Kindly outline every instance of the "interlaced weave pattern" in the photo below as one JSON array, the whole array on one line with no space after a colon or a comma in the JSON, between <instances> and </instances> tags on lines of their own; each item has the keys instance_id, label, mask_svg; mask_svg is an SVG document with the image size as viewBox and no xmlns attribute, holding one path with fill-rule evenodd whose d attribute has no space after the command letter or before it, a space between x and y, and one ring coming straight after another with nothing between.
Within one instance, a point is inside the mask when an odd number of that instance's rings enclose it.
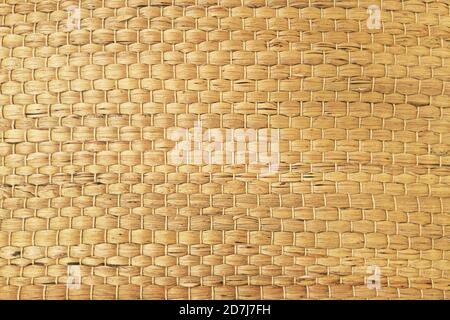
<instances>
[{"instance_id":1,"label":"interlaced weave pattern","mask_svg":"<svg viewBox=\"0 0 450 320\"><path fill-rule=\"evenodd\" d=\"M448 0L375 1L367 0L102 0L75 1L2 0L0 10L0 299L392 299L450 299L450 13ZM279 168L263 175L253 164L170 164L167 155L177 144L168 135L173 128L193 128L198 121L204 129L267 129L279 131ZM380 8L381 25L370 28L368 7ZM71 29L69 7L79 8L80 24ZM79 267L79 286L67 286L76 280L70 270Z\"/></svg>"}]
</instances>

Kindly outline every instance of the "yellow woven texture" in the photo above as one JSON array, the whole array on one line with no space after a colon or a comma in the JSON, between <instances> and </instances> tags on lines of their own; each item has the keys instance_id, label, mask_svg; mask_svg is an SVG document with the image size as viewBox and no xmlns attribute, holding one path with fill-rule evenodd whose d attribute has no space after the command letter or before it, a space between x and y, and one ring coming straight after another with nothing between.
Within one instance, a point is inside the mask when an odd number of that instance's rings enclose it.
<instances>
[{"instance_id":1,"label":"yellow woven texture","mask_svg":"<svg viewBox=\"0 0 450 320\"><path fill-rule=\"evenodd\" d=\"M284 0L150 0L28 1L2 0L0 10L0 298L9 299L385 299L448 299L450 295L450 129L450 14L448 1ZM250 164L169 164L168 153L177 144L167 137L172 127L192 128L197 120L204 129L272 129L280 133L278 171L265 174ZM380 7L382 28L370 29L366 23L370 4ZM68 268L80 265L81 283L78 288L67 287ZM70 5L81 8L80 29L67 28ZM375 268L379 268L381 287L373 289L365 283Z\"/></svg>"}]
</instances>

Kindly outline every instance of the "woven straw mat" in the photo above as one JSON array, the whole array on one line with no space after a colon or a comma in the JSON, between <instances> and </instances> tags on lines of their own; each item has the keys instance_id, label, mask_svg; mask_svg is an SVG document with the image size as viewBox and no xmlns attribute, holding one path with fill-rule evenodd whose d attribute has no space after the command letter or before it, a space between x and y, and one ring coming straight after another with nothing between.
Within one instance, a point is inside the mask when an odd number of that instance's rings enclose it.
<instances>
[{"instance_id":1,"label":"woven straw mat","mask_svg":"<svg viewBox=\"0 0 450 320\"><path fill-rule=\"evenodd\" d=\"M97 0L78 1L1 0L0 11L0 299L450 299L450 13L448 0L375 1L353 0ZM201 133L220 132L256 132L263 141L265 132L276 132L277 148L275 169L261 162L170 162L170 154L179 143L170 134L183 129L190 135L196 125ZM258 144L246 135L241 142L249 151ZM193 140L203 148L205 141Z\"/></svg>"}]
</instances>

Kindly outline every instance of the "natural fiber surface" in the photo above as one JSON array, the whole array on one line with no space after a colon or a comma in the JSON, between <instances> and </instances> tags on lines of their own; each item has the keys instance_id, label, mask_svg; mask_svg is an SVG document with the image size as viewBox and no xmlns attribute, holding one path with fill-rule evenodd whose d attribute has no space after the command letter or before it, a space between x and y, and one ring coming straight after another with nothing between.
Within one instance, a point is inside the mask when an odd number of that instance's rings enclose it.
<instances>
[{"instance_id":1,"label":"natural fiber surface","mask_svg":"<svg viewBox=\"0 0 450 320\"><path fill-rule=\"evenodd\" d=\"M0 299L344 299L353 298L450 299L450 13L448 0L375 1L355 0L114 0L65 1L39 0L2 0L0 6ZM265 175L250 164L169 164L167 155L176 143L167 137L172 127L192 128L199 119L203 128L240 128L277 130L280 135L279 170ZM81 7L81 29L67 30L68 6ZM367 28L368 6L379 5L382 20L380 29ZM77 288L67 287L68 267L80 265L81 285ZM379 288L369 288L365 282L377 266L381 281Z\"/></svg>"}]
</instances>

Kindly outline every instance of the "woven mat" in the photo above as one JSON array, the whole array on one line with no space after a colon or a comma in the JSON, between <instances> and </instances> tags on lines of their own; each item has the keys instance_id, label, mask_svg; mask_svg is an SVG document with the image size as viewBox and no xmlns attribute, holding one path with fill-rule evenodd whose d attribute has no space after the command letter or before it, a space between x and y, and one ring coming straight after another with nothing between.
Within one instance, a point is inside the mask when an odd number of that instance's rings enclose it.
<instances>
[{"instance_id":1,"label":"woven mat","mask_svg":"<svg viewBox=\"0 0 450 320\"><path fill-rule=\"evenodd\" d=\"M450 299L450 13L448 0L375 1L357 0L100 0L78 1L2 0L0 10L0 299L375 299ZM245 150L220 163L200 157L176 157L183 134L205 150L204 133L227 134L227 146L241 144ZM251 161L249 152L265 141L276 158Z\"/></svg>"}]
</instances>

